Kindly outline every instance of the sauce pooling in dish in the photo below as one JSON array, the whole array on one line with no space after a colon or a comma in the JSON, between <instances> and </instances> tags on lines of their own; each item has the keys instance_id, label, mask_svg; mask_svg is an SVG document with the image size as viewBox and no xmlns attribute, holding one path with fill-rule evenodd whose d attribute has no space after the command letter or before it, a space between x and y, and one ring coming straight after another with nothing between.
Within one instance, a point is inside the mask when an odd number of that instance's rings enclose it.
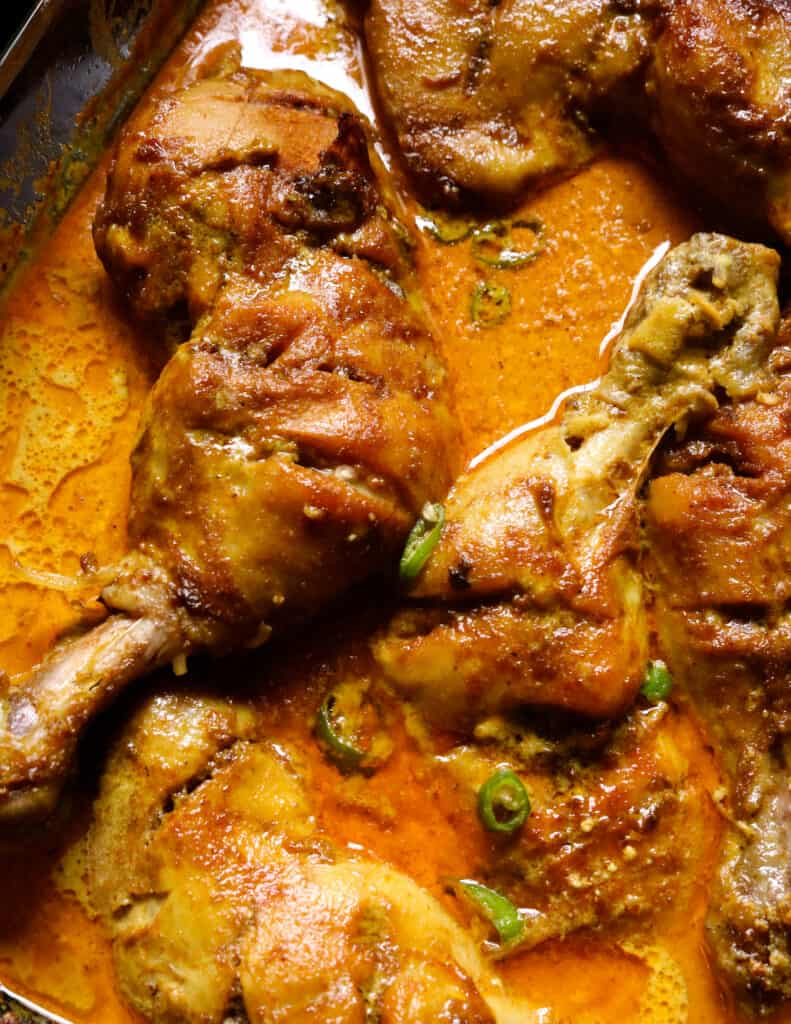
<instances>
[{"instance_id":1,"label":"sauce pooling in dish","mask_svg":"<svg viewBox=\"0 0 791 1024\"><path fill-rule=\"evenodd\" d=\"M63 581L76 575L85 551L99 564L111 562L123 552L129 481L128 459L143 399L159 368L157 354L114 299L93 250L89 227L105 181L101 166L8 300L0 346L4 539L0 555L0 654L8 671L20 671L37 662L59 632L77 620L76 598ZM601 370L600 342L625 306L635 277L660 243L682 241L698 225L667 188L634 159L607 154L578 175L547 190L511 214L511 237L505 240L499 226L449 244L424 226L414 255L428 311L452 375L465 461L515 427L544 414L560 391L598 376ZM367 638L352 631L332 645L324 637L314 654L280 653L261 713L271 739L294 746L309 765L321 827L339 845L354 844L403 870L451 906L444 879L474 877L492 842L459 790L455 774L426 756L409 729L394 728L388 762L365 784L340 776L313 736L313 713L325 694L316 666L341 654L364 665ZM689 904L661 915L648 950L621 934L604 939L586 935L539 947L502 965L501 972L532 1001L577 1021L703 1020L728 1021L701 951L705 885L692 887ZM0 915L0 974L9 985L75 1020L111 1022L135 1019L117 995L107 943L70 894L81 887L78 826L64 839L45 833L38 855L4 854L4 898ZM153 96L189 66L216 59L218 45L239 40L250 64L294 66L317 73L333 68L332 86L344 88L337 74L345 69L350 96L357 101L364 83L356 40L335 9L299 13L277 4L255 11L240 0L210 3L153 87ZM673 712L666 726L690 776L714 789L717 780L696 731L682 712ZM515 267L502 252L528 252L536 243L536 230L518 224L541 225L539 256ZM403 204L413 216L430 220L404 185L399 179ZM704 822L712 857L720 826L715 813ZM252 667L253 679L264 679L265 669ZM575 986L558 985L558 978L571 976Z\"/></svg>"}]
</instances>

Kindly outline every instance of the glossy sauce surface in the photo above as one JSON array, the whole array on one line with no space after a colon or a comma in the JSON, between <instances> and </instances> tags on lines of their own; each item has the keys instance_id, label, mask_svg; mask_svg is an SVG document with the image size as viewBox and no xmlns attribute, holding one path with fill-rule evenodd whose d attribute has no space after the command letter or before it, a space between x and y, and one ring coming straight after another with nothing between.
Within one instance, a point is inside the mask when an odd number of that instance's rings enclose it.
<instances>
[{"instance_id":1,"label":"glossy sauce surface","mask_svg":"<svg viewBox=\"0 0 791 1024\"><path fill-rule=\"evenodd\" d=\"M0 360L0 665L11 675L39 660L58 633L78 621L85 595L67 585L88 552L93 563L108 564L123 551L131 449L141 404L157 370L153 347L114 299L93 249L89 226L104 185L105 166L99 167L41 253L16 284L3 313ZM636 275L661 244L685 239L699 224L655 173L634 157L606 154L573 178L532 197L513 219L541 218L545 248L536 260L519 269L495 269L475 261L469 240L446 246L422 231L414 252L425 298L453 379L466 460L517 426L545 414L561 391L594 378L603 366L601 345L629 298ZM393 758L370 781L342 780L322 756L311 733L312 711L321 697L320 661L323 638L313 654L278 655L273 678L260 689L273 736L298 746L311 766L323 828L337 844L351 843L402 868L443 899L442 878L469 876L485 852L486 838L451 781L404 728L397 731ZM707 879L701 878L690 904L673 908L659 919L649 949L587 936L540 947L503 965L503 973L547 1010L547 1022L726 1022L734 1019L719 995L706 963L703 930ZM0 976L9 986L77 1021L110 1024L135 1019L115 993L110 952L98 926L88 920L69 890L79 887L79 868L67 857L85 814L62 835L53 827L29 850L0 852ZM298 67L347 92L370 113L359 47L341 12L313 1L211 0L143 103L185 67L203 61L221 42L240 41L244 63L259 67ZM699 735L683 710L675 710L668 725L690 771L710 790L717 786L716 773ZM481 281L508 289L512 311L502 324L489 329L471 321L471 294ZM365 635L339 638L351 658L364 658ZM706 813L712 864L719 833L717 814ZM405 191L406 208L414 215L421 211Z\"/></svg>"}]
</instances>

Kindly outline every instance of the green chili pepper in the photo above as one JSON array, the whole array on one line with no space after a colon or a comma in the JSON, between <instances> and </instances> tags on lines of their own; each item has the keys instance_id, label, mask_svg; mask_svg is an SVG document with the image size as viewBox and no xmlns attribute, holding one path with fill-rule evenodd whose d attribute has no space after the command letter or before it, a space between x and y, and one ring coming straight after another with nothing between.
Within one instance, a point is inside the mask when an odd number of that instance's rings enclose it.
<instances>
[{"instance_id":1,"label":"green chili pepper","mask_svg":"<svg viewBox=\"0 0 791 1024\"><path fill-rule=\"evenodd\" d=\"M500 269L517 269L535 260L543 250L544 246L542 240L543 224L539 219L517 220L511 224L501 221L490 222L473 231L471 248L473 256L478 262ZM532 230L537 241L533 248L526 250L514 246L512 238L512 230L518 228Z\"/></svg>"},{"instance_id":2,"label":"green chili pepper","mask_svg":"<svg viewBox=\"0 0 791 1024\"><path fill-rule=\"evenodd\" d=\"M447 245L455 245L469 237L473 230L471 222L434 217L416 216L416 222L419 228L429 233L440 242Z\"/></svg>"},{"instance_id":3,"label":"green chili pepper","mask_svg":"<svg viewBox=\"0 0 791 1024\"><path fill-rule=\"evenodd\" d=\"M510 769L500 767L479 789L477 806L479 817L484 827L490 832L511 833L522 827L530 814L531 805L528 793L519 777Z\"/></svg>"},{"instance_id":4,"label":"green chili pepper","mask_svg":"<svg viewBox=\"0 0 791 1024\"><path fill-rule=\"evenodd\" d=\"M514 944L522 938L525 928L525 924L514 904L498 892L472 880L462 880L458 883L464 894L480 913L490 921L496 930L502 943L508 945Z\"/></svg>"},{"instance_id":5,"label":"green chili pepper","mask_svg":"<svg viewBox=\"0 0 791 1024\"><path fill-rule=\"evenodd\" d=\"M648 663L643 683L640 691L643 696L652 703L658 703L666 700L672 690L673 679L664 661L657 660Z\"/></svg>"},{"instance_id":6,"label":"green chili pepper","mask_svg":"<svg viewBox=\"0 0 791 1024\"><path fill-rule=\"evenodd\" d=\"M403 584L409 584L414 581L430 556L440 537L445 517L443 505L437 504L425 504L421 516L413 527L407 539L399 567L400 579Z\"/></svg>"},{"instance_id":7,"label":"green chili pepper","mask_svg":"<svg viewBox=\"0 0 791 1024\"><path fill-rule=\"evenodd\" d=\"M503 286L489 282L479 282L473 290L471 304L471 316L473 323L486 327L496 326L504 321L511 312L511 298L509 290Z\"/></svg>"},{"instance_id":8,"label":"green chili pepper","mask_svg":"<svg viewBox=\"0 0 791 1024\"><path fill-rule=\"evenodd\" d=\"M332 760L340 767L347 770L357 768L365 755L365 752L348 741L333 721L333 712L337 697L332 692L326 696L318 710L315 725L316 734L325 747Z\"/></svg>"}]
</instances>

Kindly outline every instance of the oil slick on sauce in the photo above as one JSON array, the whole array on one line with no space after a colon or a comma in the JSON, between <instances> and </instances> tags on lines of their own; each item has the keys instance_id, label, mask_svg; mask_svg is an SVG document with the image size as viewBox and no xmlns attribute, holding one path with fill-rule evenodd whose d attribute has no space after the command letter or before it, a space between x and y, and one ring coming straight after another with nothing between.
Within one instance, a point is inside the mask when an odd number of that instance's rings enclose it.
<instances>
[{"instance_id":1,"label":"oil slick on sauce","mask_svg":"<svg viewBox=\"0 0 791 1024\"><path fill-rule=\"evenodd\" d=\"M481 451L470 460L467 469L471 470L483 463L516 440L553 422L558 416L562 408L571 396L594 389L598 385L600 377L585 383L574 385L560 392L554 400L548 411L531 420L516 427ZM599 349L599 354L602 361L607 358L611 345L621 332L630 311L636 301L641 287L647 276L659 263L671 247L671 243L666 240L656 247L652 254L639 270L634 279L631 295L623 312L613 324L602 340Z\"/></svg>"}]
</instances>

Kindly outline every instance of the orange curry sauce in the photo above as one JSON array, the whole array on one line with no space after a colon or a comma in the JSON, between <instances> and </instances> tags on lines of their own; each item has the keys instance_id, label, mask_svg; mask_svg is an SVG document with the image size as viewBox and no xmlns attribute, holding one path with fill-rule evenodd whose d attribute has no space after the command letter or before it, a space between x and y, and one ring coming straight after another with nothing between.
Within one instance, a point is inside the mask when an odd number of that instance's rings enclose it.
<instances>
[{"instance_id":1,"label":"orange curry sauce","mask_svg":"<svg viewBox=\"0 0 791 1024\"><path fill-rule=\"evenodd\" d=\"M79 574L80 556L89 551L98 564L111 563L124 549L130 451L142 402L157 370L150 345L114 298L93 249L89 225L104 185L106 163L97 169L51 238L19 278L3 309L0 360L0 665L11 675L38 661L58 634L85 612L63 578ZM635 277L660 244L685 239L698 225L673 192L637 159L604 154L588 169L530 199L518 215L538 215L546 226L546 249L536 261L519 270L484 269L471 258L469 243L442 246L425 233L418 237L416 257L426 299L451 370L467 460L514 427L545 414L560 391L595 377L602 367L601 343L627 303ZM369 781L365 800L338 781L337 771L323 759L310 733L309 712L318 694L304 656L279 661L278 678L266 694L273 735L300 746L311 765L322 826L338 844L352 843L401 867L435 892L441 878L467 876L486 841L467 808L460 805L448 776L435 770L404 732L388 765ZM0 851L0 976L9 986L77 1022L116 1024L136 1020L116 993L108 943L69 891L73 881L60 864L85 823L46 831L32 849ZM652 963L593 935L542 946L503 965L504 974L547 1011L546 1022L621 1024L655 1021L724 1024L735 1019L718 993L705 959L703 927L707 880L702 877L693 902L665 912L656 927L656 949L670 951L677 967L678 993L652 982ZM240 41L244 62L259 67L298 67L346 91L371 114L359 48L340 12L314 0L211 0L144 100L221 42ZM470 323L470 295L484 277L510 289L512 313L501 326L488 330ZM692 773L710 790L719 781L701 739L681 708L674 710L669 725ZM708 813L711 866L719 835L717 814ZM400 181L407 205L416 208Z\"/></svg>"}]
</instances>

